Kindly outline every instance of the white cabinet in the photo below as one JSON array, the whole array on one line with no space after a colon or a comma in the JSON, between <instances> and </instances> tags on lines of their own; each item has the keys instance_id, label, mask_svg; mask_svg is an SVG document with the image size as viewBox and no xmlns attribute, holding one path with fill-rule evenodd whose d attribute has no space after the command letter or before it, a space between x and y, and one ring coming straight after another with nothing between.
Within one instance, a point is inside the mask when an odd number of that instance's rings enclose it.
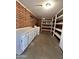
<instances>
[{"instance_id":1,"label":"white cabinet","mask_svg":"<svg viewBox=\"0 0 79 59\"><path fill-rule=\"evenodd\" d=\"M35 34L38 35L40 34L40 27L36 27L35 25L34 29L35 27Z\"/></svg>"},{"instance_id":2,"label":"white cabinet","mask_svg":"<svg viewBox=\"0 0 79 59\"><path fill-rule=\"evenodd\" d=\"M27 28L18 29L16 32L16 53L19 55L23 53L24 51L32 41L37 34L39 34L39 27L32 28L30 27L31 28L27 27L29 28L25 27Z\"/></svg>"},{"instance_id":3,"label":"white cabinet","mask_svg":"<svg viewBox=\"0 0 79 59\"><path fill-rule=\"evenodd\" d=\"M37 35L41 34L40 33L40 27L37 27L36 29L37 31Z\"/></svg>"},{"instance_id":4,"label":"white cabinet","mask_svg":"<svg viewBox=\"0 0 79 59\"><path fill-rule=\"evenodd\" d=\"M21 54L21 52L20 47L21 47L19 42L20 42L21 39L19 34L21 33L16 33L16 50L17 54Z\"/></svg>"}]
</instances>

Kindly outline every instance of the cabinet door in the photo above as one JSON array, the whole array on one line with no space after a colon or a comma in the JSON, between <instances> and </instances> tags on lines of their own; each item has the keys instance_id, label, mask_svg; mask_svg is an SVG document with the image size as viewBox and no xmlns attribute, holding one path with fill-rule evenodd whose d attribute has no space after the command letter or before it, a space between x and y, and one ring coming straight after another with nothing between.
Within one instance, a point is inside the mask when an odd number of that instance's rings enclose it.
<instances>
[{"instance_id":1,"label":"cabinet door","mask_svg":"<svg viewBox=\"0 0 79 59\"><path fill-rule=\"evenodd\" d=\"M16 35L16 54L20 55L23 51L22 51L21 47L21 43L20 43L22 38L21 37L21 33L17 32Z\"/></svg>"},{"instance_id":2,"label":"cabinet door","mask_svg":"<svg viewBox=\"0 0 79 59\"><path fill-rule=\"evenodd\" d=\"M29 33L29 44L30 44L33 38L33 34L31 30Z\"/></svg>"},{"instance_id":3,"label":"cabinet door","mask_svg":"<svg viewBox=\"0 0 79 59\"><path fill-rule=\"evenodd\" d=\"M38 27L36 28L37 32L37 35L39 35L40 31L40 27Z\"/></svg>"},{"instance_id":4,"label":"cabinet door","mask_svg":"<svg viewBox=\"0 0 79 59\"><path fill-rule=\"evenodd\" d=\"M16 33L16 53L19 54L20 54L20 42L19 44L20 40L20 37L18 33Z\"/></svg>"},{"instance_id":5,"label":"cabinet door","mask_svg":"<svg viewBox=\"0 0 79 59\"><path fill-rule=\"evenodd\" d=\"M29 37L28 39L28 33L26 34L24 34L21 39L20 42L21 49L24 51L28 45L28 41Z\"/></svg>"}]
</instances>

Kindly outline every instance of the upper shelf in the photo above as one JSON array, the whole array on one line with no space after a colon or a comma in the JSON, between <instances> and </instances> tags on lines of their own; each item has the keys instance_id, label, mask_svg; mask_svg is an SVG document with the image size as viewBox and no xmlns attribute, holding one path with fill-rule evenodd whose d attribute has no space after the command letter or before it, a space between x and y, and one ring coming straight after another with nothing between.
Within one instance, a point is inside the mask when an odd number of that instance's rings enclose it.
<instances>
[{"instance_id":1,"label":"upper shelf","mask_svg":"<svg viewBox=\"0 0 79 59\"><path fill-rule=\"evenodd\" d=\"M62 29L56 28L54 29L60 32L62 32Z\"/></svg>"},{"instance_id":2,"label":"upper shelf","mask_svg":"<svg viewBox=\"0 0 79 59\"><path fill-rule=\"evenodd\" d=\"M49 23L42 23L42 25L52 25Z\"/></svg>"},{"instance_id":3,"label":"upper shelf","mask_svg":"<svg viewBox=\"0 0 79 59\"><path fill-rule=\"evenodd\" d=\"M58 15L63 9L63 8L57 13Z\"/></svg>"},{"instance_id":4,"label":"upper shelf","mask_svg":"<svg viewBox=\"0 0 79 59\"><path fill-rule=\"evenodd\" d=\"M51 28L51 26L41 26L44 28Z\"/></svg>"},{"instance_id":5,"label":"upper shelf","mask_svg":"<svg viewBox=\"0 0 79 59\"><path fill-rule=\"evenodd\" d=\"M63 17L63 14L58 17L56 18L58 19Z\"/></svg>"},{"instance_id":6,"label":"upper shelf","mask_svg":"<svg viewBox=\"0 0 79 59\"><path fill-rule=\"evenodd\" d=\"M64 23L62 22L58 23L55 24L59 25L62 25Z\"/></svg>"}]
</instances>

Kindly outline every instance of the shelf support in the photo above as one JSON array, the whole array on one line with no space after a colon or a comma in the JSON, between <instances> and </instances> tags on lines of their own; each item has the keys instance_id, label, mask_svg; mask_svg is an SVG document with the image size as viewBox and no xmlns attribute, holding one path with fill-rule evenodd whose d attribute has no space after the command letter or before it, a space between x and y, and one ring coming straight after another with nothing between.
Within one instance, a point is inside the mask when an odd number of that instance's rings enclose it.
<instances>
[{"instance_id":1,"label":"shelf support","mask_svg":"<svg viewBox=\"0 0 79 59\"><path fill-rule=\"evenodd\" d=\"M53 36L54 36L56 26L56 22L57 16L56 14L55 19L54 25Z\"/></svg>"},{"instance_id":2,"label":"shelf support","mask_svg":"<svg viewBox=\"0 0 79 59\"><path fill-rule=\"evenodd\" d=\"M53 18L52 16L51 27L51 32L52 34L52 30L53 22Z\"/></svg>"}]
</instances>

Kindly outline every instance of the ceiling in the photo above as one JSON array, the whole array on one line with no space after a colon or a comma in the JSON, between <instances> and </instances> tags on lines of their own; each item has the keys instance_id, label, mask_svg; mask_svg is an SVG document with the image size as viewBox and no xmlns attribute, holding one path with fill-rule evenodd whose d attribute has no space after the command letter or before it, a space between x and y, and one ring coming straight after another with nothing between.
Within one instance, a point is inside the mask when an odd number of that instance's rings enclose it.
<instances>
[{"instance_id":1,"label":"ceiling","mask_svg":"<svg viewBox=\"0 0 79 59\"><path fill-rule=\"evenodd\" d=\"M36 16L36 17L41 19L42 18L51 19L53 15L54 16L62 7L63 9L63 0L51 0L53 4L53 1L54 3L55 4L51 7L53 8L48 9L44 9L44 8L40 6L35 6L39 4L44 4L42 3L49 0L19 0L23 5L31 11L34 16Z\"/></svg>"}]
</instances>

